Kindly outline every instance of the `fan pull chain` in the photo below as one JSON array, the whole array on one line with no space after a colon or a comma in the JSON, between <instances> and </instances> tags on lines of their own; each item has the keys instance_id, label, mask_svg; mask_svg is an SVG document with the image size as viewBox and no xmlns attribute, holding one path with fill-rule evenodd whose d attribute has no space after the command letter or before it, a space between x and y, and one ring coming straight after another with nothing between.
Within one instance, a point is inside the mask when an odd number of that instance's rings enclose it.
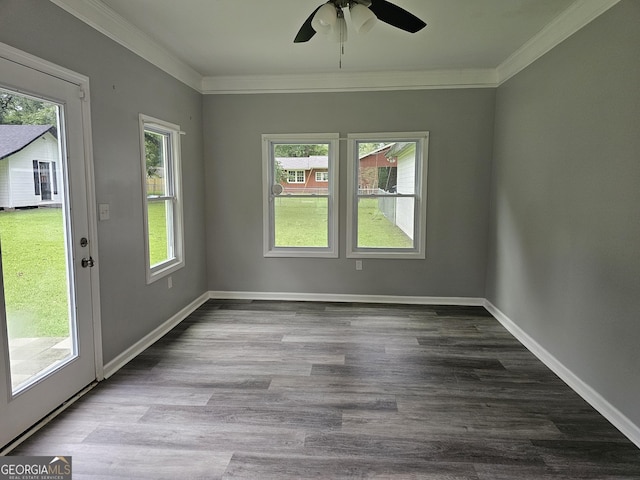
<instances>
[{"instance_id":1,"label":"fan pull chain","mask_svg":"<svg viewBox=\"0 0 640 480\"><path fill-rule=\"evenodd\" d=\"M341 26L340 31L340 44L339 65L339 69L342 69L342 59L344 55L344 43L345 32Z\"/></svg>"}]
</instances>

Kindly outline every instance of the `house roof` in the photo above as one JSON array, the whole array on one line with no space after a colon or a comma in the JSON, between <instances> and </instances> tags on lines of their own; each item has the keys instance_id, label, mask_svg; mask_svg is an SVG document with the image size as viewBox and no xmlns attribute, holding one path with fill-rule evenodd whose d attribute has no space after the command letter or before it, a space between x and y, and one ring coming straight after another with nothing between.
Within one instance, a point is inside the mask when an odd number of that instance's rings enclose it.
<instances>
[{"instance_id":1,"label":"house roof","mask_svg":"<svg viewBox=\"0 0 640 480\"><path fill-rule=\"evenodd\" d=\"M386 144L379 148L365 154L360 155L359 160L362 160L367 157L370 156L378 154L383 151L386 150L390 149L394 144L395 143L388 143L390 144Z\"/></svg>"},{"instance_id":2,"label":"house roof","mask_svg":"<svg viewBox=\"0 0 640 480\"><path fill-rule=\"evenodd\" d=\"M45 133L49 132L56 138L56 130L54 126L50 125L0 125L0 160L5 158L23 149Z\"/></svg>"},{"instance_id":3,"label":"house roof","mask_svg":"<svg viewBox=\"0 0 640 480\"><path fill-rule=\"evenodd\" d=\"M398 156L406 149L410 147L415 145L415 143L413 142L399 142L393 145L393 146L386 155L389 157L392 156Z\"/></svg>"},{"instance_id":4,"label":"house roof","mask_svg":"<svg viewBox=\"0 0 640 480\"><path fill-rule=\"evenodd\" d=\"M326 169L328 168L328 156L310 156L308 157L276 157L276 161L280 164L282 169L289 170L308 170L321 168Z\"/></svg>"}]
</instances>

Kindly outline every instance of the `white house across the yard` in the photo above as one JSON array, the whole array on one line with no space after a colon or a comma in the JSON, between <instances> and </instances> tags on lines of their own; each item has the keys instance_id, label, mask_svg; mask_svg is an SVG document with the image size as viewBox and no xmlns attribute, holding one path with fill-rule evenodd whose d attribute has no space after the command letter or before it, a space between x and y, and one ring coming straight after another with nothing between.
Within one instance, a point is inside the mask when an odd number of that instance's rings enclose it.
<instances>
[{"instance_id":1,"label":"white house across the yard","mask_svg":"<svg viewBox=\"0 0 640 480\"><path fill-rule=\"evenodd\" d=\"M416 194L415 190L416 180L415 176L416 164L416 142L402 143L396 143L387 154L387 156L395 156L397 160L397 193L404 194ZM414 234L414 198L397 198L395 217L395 224L413 240Z\"/></svg>"},{"instance_id":2,"label":"white house across the yard","mask_svg":"<svg viewBox=\"0 0 640 480\"><path fill-rule=\"evenodd\" d=\"M7 209L62 204L61 172L60 151L55 127L50 125L0 125L0 209Z\"/></svg>"}]
</instances>

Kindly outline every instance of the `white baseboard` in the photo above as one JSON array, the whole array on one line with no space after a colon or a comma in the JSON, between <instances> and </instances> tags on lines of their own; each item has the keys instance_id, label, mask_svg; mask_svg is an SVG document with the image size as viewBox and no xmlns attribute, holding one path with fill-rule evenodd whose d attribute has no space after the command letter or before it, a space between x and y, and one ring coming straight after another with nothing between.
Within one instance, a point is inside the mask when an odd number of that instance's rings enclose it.
<instances>
[{"instance_id":1,"label":"white baseboard","mask_svg":"<svg viewBox=\"0 0 640 480\"><path fill-rule=\"evenodd\" d=\"M634 423L596 391L539 344L507 316L489 301L485 299L484 306L513 336L579 395L601 414L635 444L640 448L640 427Z\"/></svg>"},{"instance_id":2,"label":"white baseboard","mask_svg":"<svg viewBox=\"0 0 640 480\"><path fill-rule=\"evenodd\" d=\"M440 305L463 306L484 306L485 302L485 298L465 297L436 297L414 296L374 295L336 294L265 292L223 291L209 291L209 298L214 299L243 300L264 300L297 301L341 302L364 303L414 304L417 305Z\"/></svg>"},{"instance_id":3,"label":"white baseboard","mask_svg":"<svg viewBox=\"0 0 640 480\"><path fill-rule=\"evenodd\" d=\"M111 361L104 365L104 377L108 378L114 374L121 368L167 333L186 318L210 298L209 293L204 293L174 315L165 322L119 355Z\"/></svg>"}]
</instances>

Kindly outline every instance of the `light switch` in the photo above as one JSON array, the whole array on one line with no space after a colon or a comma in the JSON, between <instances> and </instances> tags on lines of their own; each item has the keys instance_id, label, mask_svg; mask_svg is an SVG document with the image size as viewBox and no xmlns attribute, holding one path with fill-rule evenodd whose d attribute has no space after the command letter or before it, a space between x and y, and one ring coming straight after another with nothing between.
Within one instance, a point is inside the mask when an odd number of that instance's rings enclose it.
<instances>
[{"instance_id":1,"label":"light switch","mask_svg":"<svg viewBox=\"0 0 640 480\"><path fill-rule=\"evenodd\" d=\"M99 220L101 221L105 221L110 219L110 205L108 204L99 204Z\"/></svg>"}]
</instances>

